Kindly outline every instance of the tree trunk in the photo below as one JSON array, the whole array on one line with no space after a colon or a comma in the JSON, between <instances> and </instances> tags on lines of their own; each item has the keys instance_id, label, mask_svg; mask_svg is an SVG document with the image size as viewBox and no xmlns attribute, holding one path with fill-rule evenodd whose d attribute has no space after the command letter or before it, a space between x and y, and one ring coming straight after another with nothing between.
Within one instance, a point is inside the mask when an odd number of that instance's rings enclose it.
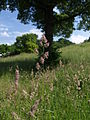
<instances>
[{"instance_id":1,"label":"tree trunk","mask_svg":"<svg viewBox=\"0 0 90 120\"><path fill-rule=\"evenodd\" d=\"M53 41L53 7L48 7L47 9L46 7L45 16L45 35L50 44L50 47Z\"/></svg>"}]
</instances>

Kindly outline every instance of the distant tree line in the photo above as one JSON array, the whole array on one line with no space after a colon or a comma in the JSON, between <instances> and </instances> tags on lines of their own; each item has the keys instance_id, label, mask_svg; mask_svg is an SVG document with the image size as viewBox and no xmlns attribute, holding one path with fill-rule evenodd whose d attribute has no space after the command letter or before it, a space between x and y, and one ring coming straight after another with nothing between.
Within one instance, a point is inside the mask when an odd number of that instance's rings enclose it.
<instances>
[{"instance_id":1,"label":"distant tree line","mask_svg":"<svg viewBox=\"0 0 90 120\"><path fill-rule=\"evenodd\" d=\"M70 41L64 38L61 38L57 41L53 41L53 46L59 48L65 47L69 45L71 45L75 44Z\"/></svg>"},{"instance_id":2,"label":"distant tree line","mask_svg":"<svg viewBox=\"0 0 90 120\"><path fill-rule=\"evenodd\" d=\"M85 40L84 42L90 42L90 36L89 39Z\"/></svg>"},{"instance_id":3,"label":"distant tree line","mask_svg":"<svg viewBox=\"0 0 90 120\"><path fill-rule=\"evenodd\" d=\"M29 34L25 34L21 36L19 36L16 38L16 42L15 43L11 45L3 44L0 45L0 54L2 54L2 56L8 56L15 55L19 54L23 52L29 53L33 53L36 47L37 49L39 45L37 44L39 44L39 40L37 35L35 34L31 34L33 33ZM74 44L68 40L64 39L66 38L61 38L57 41L53 41L52 47L53 47L55 51L58 47L59 48L63 47Z\"/></svg>"}]
</instances>

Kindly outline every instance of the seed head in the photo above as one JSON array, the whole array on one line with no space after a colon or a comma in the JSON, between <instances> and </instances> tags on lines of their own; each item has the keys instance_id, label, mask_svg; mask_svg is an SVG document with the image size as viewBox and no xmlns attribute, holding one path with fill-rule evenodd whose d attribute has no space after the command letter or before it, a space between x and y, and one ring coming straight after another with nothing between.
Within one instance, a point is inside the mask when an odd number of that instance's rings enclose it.
<instances>
[{"instance_id":1,"label":"seed head","mask_svg":"<svg viewBox=\"0 0 90 120\"><path fill-rule=\"evenodd\" d=\"M36 68L38 71L40 69L40 65L37 61Z\"/></svg>"}]
</instances>

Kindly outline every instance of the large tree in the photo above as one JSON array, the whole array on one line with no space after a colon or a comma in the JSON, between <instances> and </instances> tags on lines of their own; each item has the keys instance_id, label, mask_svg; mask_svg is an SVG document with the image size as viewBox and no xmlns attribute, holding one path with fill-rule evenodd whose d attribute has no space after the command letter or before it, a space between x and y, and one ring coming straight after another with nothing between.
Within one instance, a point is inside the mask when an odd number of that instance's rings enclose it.
<instances>
[{"instance_id":1,"label":"large tree","mask_svg":"<svg viewBox=\"0 0 90 120\"><path fill-rule=\"evenodd\" d=\"M45 34L50 43L52 43L53 39L53 35L62 35L68 37L69 37L72 32L73 32L74 28L74 23L75 17L79 16L81 17L80 26L79 24L79 29L83 28L89 30L90 28L90 0L0 0L0 10L3 10L7 9L11 11L12 12L16 10L18 11L17 19L21 20L21 22L25 24L30 22L30 21L34 22L32 23L38 27L36 28L41 28L44 32L45 30ZM55 7L57 11L58 9L58 13L54 11Z\"/></svg>"}]
</instances>

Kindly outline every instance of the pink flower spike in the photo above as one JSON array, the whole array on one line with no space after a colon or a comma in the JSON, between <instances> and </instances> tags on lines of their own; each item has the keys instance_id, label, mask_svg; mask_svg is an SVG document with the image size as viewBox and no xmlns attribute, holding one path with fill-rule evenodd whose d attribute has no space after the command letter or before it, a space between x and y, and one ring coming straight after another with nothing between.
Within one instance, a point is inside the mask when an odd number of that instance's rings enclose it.
<instances>
[{"instance_id":1,"label":"pink flower spike","mask_svg":"<svg viewBox=\"0 0 90 120\"><path fill-rule=\"evenodd\" d=\"M46 39L45 35L43 34L41 39Z\"/></svg>"},{"instance_id":2,"label":"pink flower spike","mask_svg":"<svg viewBox=\"0 0 90 120\"><path fill-rule=\"evenodd\" d=\"M45 43L49 42L48 41L45 36L46 35L42 35L41 41Z\"/></svg>"},{"instance_id":3,"label":"pink flower spike","mask_svg":"<svg viewBox=\"0 0 90 120\"><path fill-rule=\"evenodd\" d=\"M44 46L45 48L49 47L49 42L48 42L44 44Z\"/></svg>"},{"instance_id":4,"label":"pink flower spike","mask_svg":"<svg viewBox=\"0 0 90 120\"><path fill-rule=\"evenodd\" d=\"M45 37L44 41L46 44L48 42L46 38Z\"/></svg>"},{"instance_id":5,"label":"pink flower spike","mask_svg":"<svg viewBox=\"0 0 90 120\"><path fill-rule=\"evenodd\" d=\"M42 56L40 59L41 64L44 64L44 58Z\"/></svg>"},{"instance_id":6,"label":"pink flower spike","mask_svg":"<svg viewBox=\"0 0 90 120\"><path fill-rule=\"evenodd\" d=\"M40 39L40 44L42 47L43 44L41 40Z\"/></svg>"},{"instance_id":7,"label":"pink flower spike","mask_svg":"<svg viewBox=\"0 0 90 120\"><path fill-rule=\"evenodd\" d=\"M49 53L50 52L45 52L44 56L47 60L48 59Z\"/></svg>"},{"instance_id":8,"label":"pink flower spike","mask_svg":"<svg viewBox=\"0 0 90 120\"><path fill-rule=\"evenodd\" d=\"M48 41L45 45L46 48L49 47L49 43Z\"/></svg>"},{"instance_id":9,"label":"pink flower spike","mask_svg":"<svg viewBox=\"0 0 90 120\"><path fill-rule=\"evenodd\" d=\"M49 47L49 42L46 43L47 47Z\"/></svg>"}]
</instances>

